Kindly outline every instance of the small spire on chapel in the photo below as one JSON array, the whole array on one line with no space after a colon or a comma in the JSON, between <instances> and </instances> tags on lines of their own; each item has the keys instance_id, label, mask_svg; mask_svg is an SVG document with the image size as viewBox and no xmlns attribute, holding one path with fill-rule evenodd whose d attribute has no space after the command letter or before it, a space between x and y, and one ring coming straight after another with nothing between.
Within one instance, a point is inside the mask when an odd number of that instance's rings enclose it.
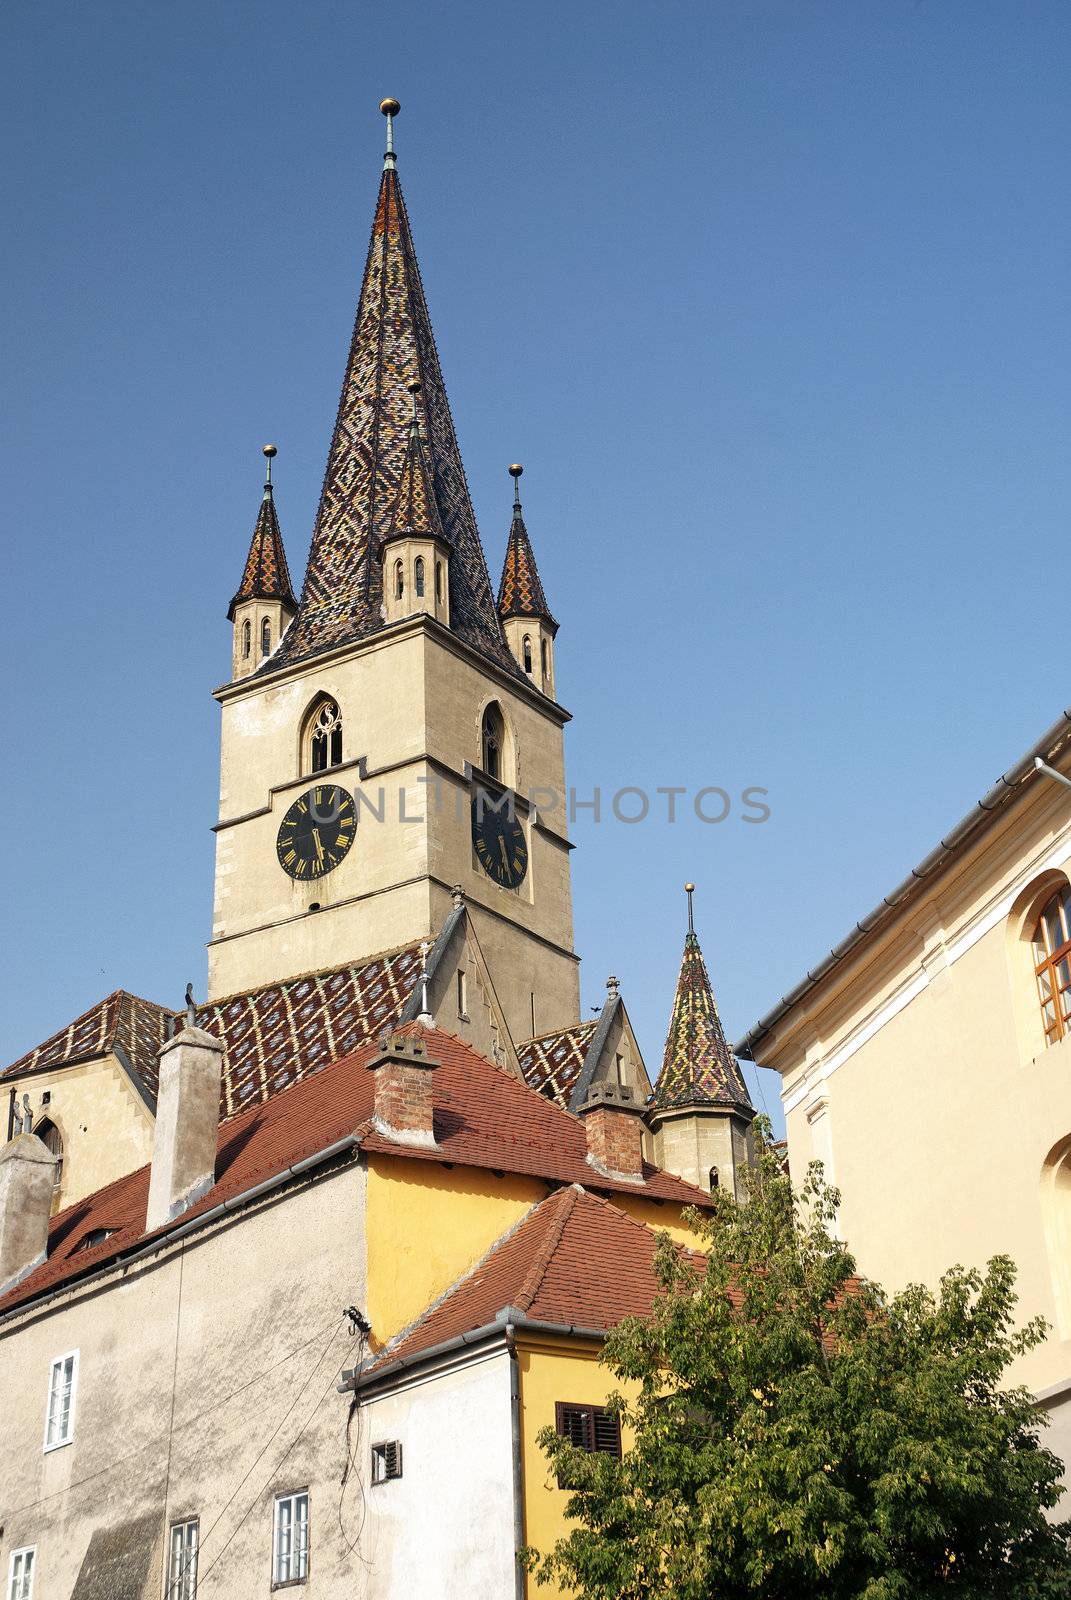
<instances>
[{"instance_id":1,"label":"small spire on chapel","mask_svg":"<svg viewBox=\"0 0 1071 1600\"><path fill-rule=\"evenodd\" d=\"M694 924L694 883L685 884L688 923L683 954L669 1025L662 1066L653 1098L655 1106L703 1105L740 1106L752 1111L748 1091L726 1040Z\"/></svg>"}]
</instances>

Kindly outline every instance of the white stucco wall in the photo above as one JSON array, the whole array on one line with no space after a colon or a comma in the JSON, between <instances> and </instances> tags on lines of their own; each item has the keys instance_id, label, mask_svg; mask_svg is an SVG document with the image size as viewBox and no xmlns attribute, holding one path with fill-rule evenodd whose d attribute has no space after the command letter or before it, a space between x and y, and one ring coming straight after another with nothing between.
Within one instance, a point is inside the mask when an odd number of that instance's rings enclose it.
<instances>
[{"instance_id":1,"label":"white stucco wall","mask_svg":"<svg viewBox=\"0 0 1071 1600\"><path fill-rule=\"evenodd\" d=\"M358 1460L367 1461L373 1442L398 1439L403 1445L403 1476L397 1480L362 1490L346 1495L343 1522L352 1538L358 1531L364 1581L350 1592L366 1600L410 1600L423 1593L441 1600L514 1600L515 1580L509 1356L500 1346L490 1352L464 1352L456 1363L430 1376L408 1378L389 1393L362 1403L354 1420L353 1437L359 1436Z\"/></svg>"}]
</instances>

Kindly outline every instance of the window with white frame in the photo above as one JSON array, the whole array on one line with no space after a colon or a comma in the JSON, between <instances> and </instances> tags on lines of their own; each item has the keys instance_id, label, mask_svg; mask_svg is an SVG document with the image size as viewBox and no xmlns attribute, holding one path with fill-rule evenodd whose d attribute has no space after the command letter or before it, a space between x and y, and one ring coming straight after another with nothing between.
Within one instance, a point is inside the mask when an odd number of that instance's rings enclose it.
<instances>
[{"instance_id":1,"label":"window with white frame","mask_svg":"<svg viewBox=\"0 0 1071 1600\"><path fill-rule=\"evenodd\" d=\"M309 1498L307 1490L296 1493L278 1496L275 1501L273 1552L273 1583L277 1585L306 1582L308 1572L309 1536Z\"/></svg>"},{"instance_id":2,"label":"window with white frame","mask_svg":"<svg viewBox=\"0 0 1071 1600\"><path fill-rule=\"evenodd\" d=\"M168 1590L168 1600L195 1600L197 1585L197 1571L199 1540L199 1522L195 1520L172 1524L170 1535L170 1548Z\"/></svg>"},{"instance_id":3,"label":"window with white frame","mask_svg":"<svg viewBox=\"0 0 1071 1600\"><path fill-rule=\"evenodd\" d=\"M44 1448L48 1450L68 1444L73 1440L75 1400L77 1380L78 1352L74 1351L55 1359L51 1365Z\"/></svg>"},{"instance_id":4,"label":"window with white frame","mask_svg":"<svg viewBox=\"0 0 1071 1600\"><path fill-rule=\"evenodd\" d=\"M8 1600L32 1600L35 1561L36 1551L35 1547L23 1547L12 1552L9 1570Z\"/></svg>"}]
</instances>

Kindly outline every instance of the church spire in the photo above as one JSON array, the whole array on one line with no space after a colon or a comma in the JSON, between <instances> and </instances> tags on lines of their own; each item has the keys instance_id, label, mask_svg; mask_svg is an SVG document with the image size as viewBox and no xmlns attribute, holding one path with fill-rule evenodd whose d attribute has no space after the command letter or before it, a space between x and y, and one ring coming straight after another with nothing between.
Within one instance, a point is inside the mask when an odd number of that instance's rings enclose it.
<instances>
[{"instance_id":1,"label":"church spire","mask_svg":"<svg viewBox=\"0 0 1071 1600\"><path fill-rule=\"evenodd\" d=\"M275 659L280 662L300 660L369 635L383 625L384 600L381 546L390 533L410 443L410 383L419 382L425 474L450 551L450 628L485 656L513 670L498 615L457 443L397 171L393 131L398 102L386 99L380 107L387 119L387 149L353 335L298 614Z\"/></svg>"},{"instance_id":2,"label":"church spire","mask_svg":"<svg viewBox=\"0 0 1071 1600\"><path fill-rule=\"evenodd\" d=\"M694 927L693 903L694 883L685 885L688 905L688 929L668 1031L661 1072L654 1092L654 1107L662 1109L689 1106L741 1108L750 1114L753 1110L748 1092L724 1034L706 967Z\"/></svg>"},{"instance_id":3,"label":"church spire","mask_svg":"<svg viewBox=\"0 0 1071 1600\"><path fill-rule=\"evenodd\" d=\"M498 610L509 647L522 670L549 697L554 698L554 679L553 642L559 627L549 609L539 575L532 545L524 523L519 491L519 481L524 469L520 463L512 463L508 470L514 482L513 512L498 598Z\"/></svg>"},{"instance_id":4,"label":"church spire","mask_svg":"<svg viewBox=\"0 0 1071 1600\"><path fill-rule=\"evenodd\" d=\"M283 601L292 608L296 605L287 564L280 526L274 502L271 469L272 460L277 453L277 447L271 443L262 448L267 461L266 477L262 499L240 585L228 609L228 620L234 622L236 608L244 601L256 599L271 599Z\"/></svg>"}]
</instances>

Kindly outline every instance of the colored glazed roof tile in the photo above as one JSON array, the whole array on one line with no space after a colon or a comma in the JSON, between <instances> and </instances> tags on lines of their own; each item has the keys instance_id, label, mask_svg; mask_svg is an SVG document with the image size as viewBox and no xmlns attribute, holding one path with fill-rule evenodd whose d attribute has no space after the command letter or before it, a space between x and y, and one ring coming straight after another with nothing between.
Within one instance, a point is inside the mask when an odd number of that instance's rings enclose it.
<instances>
[{"instance_id":1,"label":"colored glazed roof tile","mask_svg":"<svg viewBox=\"0 0 1071 1600\"><path fill-rule=\"evenodd\" d=\"M518 1047L518 1054L526 1083L532 1088L554 1100L563 1107L569 1106L573 1092L584 1066L588 1050L599 1024L594 1020L527 1040Z\"/></svg>"},{"instance_id":2,"label":"colored glazed roof tile","mask_svg":"<svg viewBox=\"0 0 1071 1600\"><path fill-rule=\"evenodd\" d=\"M414 424L410 429L410 434L387 539L413 535L443 539L443 530L418 426Z\"/></svg>"},{"instance_id":3,"label":"colored glazed roof tile","mask_svg":"<svg viewBox=\"0 0 1071 1600\"><path fill-rule=\"evenodd\" d=\"M422 1031L430 1057L438 1061L433 1082L435 1149L396 1144L372 1126L374 1075L366 1069L379 1044L368 1040L357 1051L255 1103L220 1125L215 1185L182 1216L185 1223L355 1132L363 1151L406 1160L441 1162L530 1176L556 1185L583 1182L593 1176L586 1160L587 1143L583 1122L530 1090L511 1073L484 1058L456 1036L407 1023L401 1032ZM50 1225L47 1260L0 1300L0 1313L135 1248L143 1239L149 1172L146 1165L58 1214ZM684 1181L645 1163L643 1187L601 1178L598 1187L685 1205L709 1205L709 1196ZM86 1238L100 1230L112 1230L107 1239L88 1247Z\"/></svg>"},{"instance_id":4,"label":"colored glazed roof tile","mask_svg":"<svg viewBox=\"0 0 1071 1600\"><path fill-rule=\"evenodd\" d=\"M240 603L253 599L278 599L295 608L296 602L293 592L279 523L270 483L266 487L255 525L241 583L228 609L228 619L233 621L235 610Z\"/></svg>"},{"instance_id":5,"label":"colored glazed roof tile","mask_svg":"<svg viewBox=\"0 0 1071 1600\"><path fill-rule=\"evenodd\" d=\"M660 1074L654 1093L654 1106L662 1108L697 1104L751 1107L745 1083L726 1040L698 939L690 926L686 939Z\"/></svg>"},{"instance_id":6,"label":"colored glazed roof tile","mask_svg":"<svg viewBox=\"0 0 1071 1600\"><path fill-rule=\"evenodd\" d=\"M117 1053L151 1097L155 1098L158 1085L157 1055L169 1033L173 1012L122 990L116 990L78 1018L17 1060L0 1074L0 1080L20 1079L34 1073L74 1064Z\"/></svg>"},{"instance_id":7,"label":"colored glazed roof tile","mask_svg":"<svg viewBox=\"0 0 1071 1600\"><path fill-rule=\"evenodd\" d=\"M557 625L549 609L540 579L532 545L525 526L519 501L515 503L498 596L498 611L503 618L513 616L541 618L556 631Z\"/></svg>"},{"instance_id":8,"label":"colored glazed roof tile","mask_svg":"<svg viewBox=\"0 0 1071 1600\"><path fill-rule=\"evenodd\" d=\"M397 172L392 166L383 173L353 334L299 610L266 670L363 638L383 626L380 546L391 527L406 455L412 406L409 383L420 382L419 406L427 460L444 537L450 545L450 611L452 631L514 676L520 671L505 643L464 473Z\"/></svg>"}]
</instances>

